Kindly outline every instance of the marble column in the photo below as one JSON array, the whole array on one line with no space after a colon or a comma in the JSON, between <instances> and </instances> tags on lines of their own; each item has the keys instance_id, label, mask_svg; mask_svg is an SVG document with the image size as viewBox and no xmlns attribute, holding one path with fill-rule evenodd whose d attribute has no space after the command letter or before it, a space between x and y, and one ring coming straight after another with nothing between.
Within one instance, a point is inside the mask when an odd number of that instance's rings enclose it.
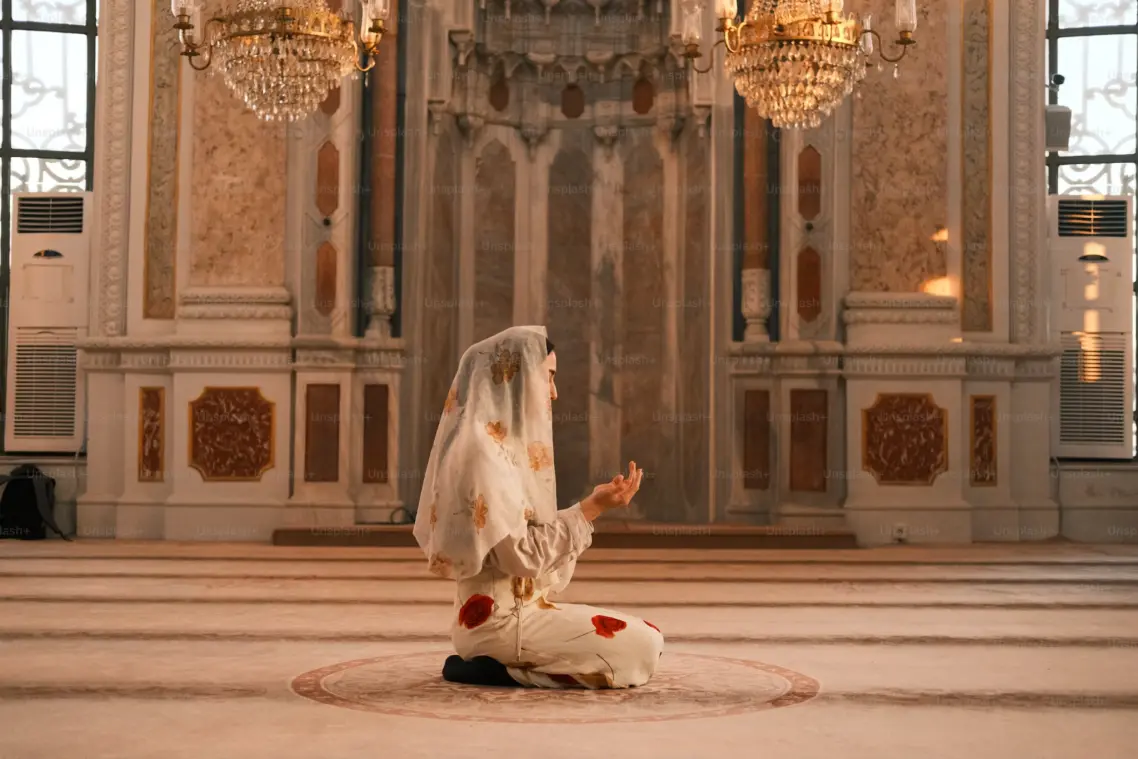
<instances>
[{"instance_id":1,"label":"marble column","mask_svg":"<svg viewBox=\"0 0 1138 759\"><path fill-rule=\"evenodd\" d=\"M772 190L768 175L767 147L769 123L762 119L754 109L744 107L742 148L743 170L743 186L740 193L743 206L743 237L741 244L743 254L742 277L742 309L746 324L744 340L748 342L769 342L768 320L772 312L768 205L768 193Z\"/></svg>"},{"instance_id":2,"label":"marble column","mask_svg":"<svg viewBox=\"0 0 1138 759\"><path fill-rule=\"evenodd\" d=\"M371 257L371 280L369 284L369 297L367 335L372 338L389 338L391 334L391 317L395 310L395 285L396 211L398 207L396 194L398 66L398 39L400 14L415 13L412 8L402 9L399 0L391 0L391 22L378 51L376 67L369 74L376 92L373 100L372 133L366 137L371 140L372 170L371 207L370 212L372 236L367 247Z\"/></svg>"}]
</instances>

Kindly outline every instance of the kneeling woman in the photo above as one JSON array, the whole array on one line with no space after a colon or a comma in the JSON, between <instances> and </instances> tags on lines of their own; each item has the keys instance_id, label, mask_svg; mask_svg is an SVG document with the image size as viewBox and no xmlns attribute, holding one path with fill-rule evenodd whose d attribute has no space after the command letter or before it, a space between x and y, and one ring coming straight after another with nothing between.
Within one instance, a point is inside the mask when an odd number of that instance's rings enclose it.
<instances>
[{"instance_id":1,"label":"kneeling woman","mask_svg":"<svg viewBox=\"0 0 1138 759\"><path fill-rule=\"evenodd\" d=\"M619 475L570 508L557 511L552 442L552 402L556 397L556 356L543 327L513 327L473 346L463 355L440 421L425 476L414 532L434 574L458 581L452 637L458 655L448 658L442 674L449 681L485 685L596 689L637 687L653 676L663 649L663 636L653 625L637 618L609 610L550 601L550 595L568 586L580 554L591 544L594 520L608 509L626 506L638 489L642 474L631 462L627 477Z\"/></svg>"}]
</instances>

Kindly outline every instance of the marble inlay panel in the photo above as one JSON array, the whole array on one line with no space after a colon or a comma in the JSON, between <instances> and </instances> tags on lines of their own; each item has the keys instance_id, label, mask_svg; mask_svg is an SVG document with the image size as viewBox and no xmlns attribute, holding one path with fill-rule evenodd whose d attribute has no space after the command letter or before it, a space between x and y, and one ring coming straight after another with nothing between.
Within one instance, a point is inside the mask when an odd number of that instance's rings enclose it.
<instances>
[{"instance_id":1,"label":"marble inlay panel","mask_svg":"<svg viewBox=\"0 0 1138 759\"><path fill-rule=\"evenodd\" d=\"M385 384L369 384L364 386L364 409L362 459L362 482L367 483L387 483L389 479L389 453L388 448L390 416L389 386Z\"/></svg>"},{"instance_id":2,"label":"marble inlay panel","mask_svg":"<svg viewBox=\"0 0 1138 759\"><path fill-rule=\"evenodd\" d=\"M826 492L828 467L828 392L823 389L791 389L790 394L791 422L790 431L790 460L789 485L792 492Z\"/></svg>"},{"instance_id":3,"label":"marble inlay panel","mask_svg":"<svg viewBox=\"0 0 1138 759\"><path fill-rule=\"evenodd\" d=\"M553 427L557 474L558 504L569 505L595 484L589 470L589 415L590 353L591 347L590 326L594 303L591 287L592 194L581 189L593 187L592 159L579 145L589 146L590 136L577 131L565 135L569 144L557 153L550 168L547 207L548 249L546 323L558 357L558 399L554 405ZM606 371L613 371L612 363L606 363Z\"/></svg>"},{"instance_id":4,"label":"marble inlay panel","mask_svg":"<svg viewBox=\"0 0 1138 759\"><path fill-rule=\"evenodd\" d=\"M190 285L197 286L280 286L284 284L284 253L286 178L286 126L282 123L261 121L228 90L220 76L194 74L192 201ZM205 19L220 13L226 4L220 0L207 0L202 15Z\"/></svg>"},{"instance_id":5,"label":"marble inlay panel","mask_svg":"<svg viewBox=\"0 0 1138 759\"><path fill-rule=\"evenodd\" d=\"M477 342L513 325L514 287L516 166L509 151L499 140L491 140L476 158L475 170L474 313L473 341Z\"/></svg>"},{"instance_id":6,"label":"marble inlay panel","mask_svg":"<svg viewBox=\"0 0 1138 759\"><path fill-rule=\"evenodd\" d=\"M744 394L743 425L743 483L745 488L766 491L770 486L771 460L771 429L772 425L770 399L770 390L747 390Z\"/></svg>"},{"instance_id":7,"label":"marble inlay panel","mask_svg":"<svg viewBox=\"0 0 1138 759\"><path fill-rule=\"evenodd\" d=\"M821 213L822 203L822 156L813 145L809 145L799 152L798 161L797 204L799 216L808 221L812 221Z\"/></svg>"},{"instance_id":8,"label":"marble inlay panel","mask_svg":"<svg viewBox=\"0 0 1138 759\"><path fill-rule=\"evenodd\" d=\"M997 486L997 398L990 396L972 396L970 406L970 424L971 428L970 441L970 483L974 486Z\"/></svg>"},{"instance_id":9,"label":"marble inlay panel","mask_svg":"<svg viewBox=\"0 0 1138 759\"><path fill-rule=\"evenodd\" d=\"M938 228L947 225L948 190L947 137L948 36L946 31L948 0L929 0L918 3L917 43L901 62L897 79L888 63L881 72L871 70L853 98L851 291L917 292L926 284L947 276L946 248L931 241ZM873 14L875 24L886 40L894 36L894 0L851 0L845 10Z\"/></svg>"},{"instance_id":10,"label":"marble inlay panel","mask_svg":"<svg viewBox=\"0 0 1138 759\"><path fill-rule=\"evenodd\" d=\"M334 143L327 141L317 151L317 163L315 197L315 204L319 212L325 217L331 217L337 210L339 206L340 166L340 152Z\"/></svg>"},{"instance_id":11,"label":"marble inlay panel","mask_svg":"<svg viewBox=\"0 0 1138 759\"><path fill-rule=\"evenodd\" d=\"M642 508L648 520L672 521L678 489L674 459L676 431L674 421L660 415L664 394L665 320L667 316L664 273L664 183L662 159L653 143L654 128L628 130L623 137L623 239L620 355L611 357L618 365L620 374L619 395L622 422L621 461L635 460L645 468L645 477L640 490Z\"/></svg>"},{"instance_id":12,"label":"marble inlay panel","mask_svg":"<svg viewBox=\"0 0 1138 759\"><path fill-rule=\"evenodd\" d=\"M800 320L805 323L812 323L819 317L822 311L822 283L823 275L821 258L818 252L811 247L807 247L798 252L796 271L797 299L797 310Z\"/></svg>"},{"instance_id":13,"label":"marble inlay panel","mask_svg":"<svg viewBox=\"0 0 1138 759\"><path fill-rule=\"evenodd\" d=\"M315 271L315 311L324 316L329 316L335 308L337 293L337 251L331 242L325 241L316 252Z\"/></svg>"},{"instance_id":14,"label":"marble inlay panel","mask_svg":"<svg viewBox=\"0 0 1138 759\"><path fill-rule=\"evenodd\" d=\"M498 112L504 112L508 109L510 101L510 86L509 82L505 76L500 74L494 81L490 88L488 99L491 106Z\"/></svg>"},{"instance_id":15,"label":"marble inlay panel","mask_svg":"<svg viewBox=\"0 0 1138 759\"><path fill-rule=\"evenodd\" d=\"M947 411L937 406L930 394L879 394L872 406L863 410L862 429L863 470L872 473L879 485L933 485L938 475L948 470L948 446Z\"/></svg>"},{"instance_id":16,"label":"marble inlay panel","mask_svg":"<svg viewBox=\"0 0 1138 759\"><path fill-rule=\"evenodd\" d=\"M275 404L264 397L258 387L205 387L198 398L189 404L190 439L189 452L189 466L199 472L204 481L259 481L264 473L275 466L274 428Z\"/></svg>"},{"instance_id":17,"label":"marble inlay panel","mask_svg":"<svg viewBox=\"0 0 1138 759\"><path fill-rule=\"evenodd\" d=\"M962 109L964 126L962 180L962 329L972 331L990 331L993 326L992 303L991 164L990 85L989 79L990 57L990 0L964 0Z\"/></svg>"},{"instance_id":18,"label":"marble inlay panel","mask_svg":"<svg viewBox=\"0 0 1138 759\"><path fill-rule=\"evenodd\" d=\"M390 21L376 55L376 66L368 75L376 89L372 102L371 161L371 239L368 246L373 266L393 266L395 261L397 199L396 195L398 72L398 38L399 24L393 21L399 17L403 3L398 0L390 0Z\"/></svg>"},{"instance_id":19,"label":"marble inlay panel","mask_svg":"<svg viewBox=\"0 0 1138 759\"><path fill-rule=\"evenodd\" d=\"M151 47L150 115L147 178L147 207L144 260L143 314L146 319L174 319L176 302L176 260L178 213L178 188L180 127L181 59L177 31L173 29L166 3L152 0L153 5Z\"/></svg>"},{"instance_id":20,"label":"marble inlay panel","mask_svg":"<svg viewBox=\"0 0 1138 759\"><path fill-rule=\"evenodd\" d=\"M423 337L420 343L424 352L422 372L421 429L418 465L421 471L425 469L443 407L457 368L458 353L457 340L458 314L456 233L458 189L456 140L450 130L443 130L435 146L435 161L427 204L431 220L428 226L428 248L424 256L424 282L421 327Z\"/></svg>"},{"instance_id":21,"label":"marble inlay panel","mask_svg":"<svg viewBox=\"0 0 1138 759\"><path fill-rule=\"evenodd\" d=\"M746 108L744 115L743 156L743 193L744 213L743 268L748 269L756 268L769 269L768 212L767 195L768 191L767 124L754 109Z\"/></svg>"},{"instance_id":22,"label":"marble inlay panel","mask_svg":"<svg viewBox=\"0 0 1138 759\"><path fill-rule=\"evenodd\" d=\"M686 503L685 522L707 521L708 516L709 439L710 431L709 367L711 303L709 297L709 272L713 259L709 242L711 194L708 137L700 135L698 129L689 126L684 137L684 220L682 288L683 295L679 313L671 315L679 320L680 340L679 368L681 387L681 403L680 430L683 492Z\"/></svg>"},{"instance_id":23,"label":"marble inlay panel","mask_svg":"<svg viewBox=\"0 0 1138 759\"><path fill-rule=\"evenodd\" d=\"M165 389L161 387L141 387L139 391L139 419L138 482L163 482L165 470Z\"/></svg>"},{"instance_id":24,"label":"marble inlay panel","mask_svg":"<svg viewBox=\"0 0 1138 759\"><path fill-rule=\"evenodd\" d=\"M341 87L336 87L329 91L329 94L321 104L320 109L324 114L330 116L334 115L339 108L341 101Z\"/></svg>"},{"instance_id":25,"label":"marble inlay panel","mask_svg":"<svg viewBox=\"0 0 1138 759\"><path fill-rule=\"evenodd\" d=\"M304 481L309 482L337 482L339 478L340 410L340 398L341 388L339 384L308 384L305 389L305 403L306 413L305 426Z\"/></svg>"}]
</instances>

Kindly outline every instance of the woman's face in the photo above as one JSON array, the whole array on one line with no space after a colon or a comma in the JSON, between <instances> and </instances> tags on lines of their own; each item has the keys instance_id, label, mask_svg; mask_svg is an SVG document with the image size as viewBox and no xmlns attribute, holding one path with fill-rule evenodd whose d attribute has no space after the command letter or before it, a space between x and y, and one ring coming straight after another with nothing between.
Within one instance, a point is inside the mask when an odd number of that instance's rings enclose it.
<instances>
[{"instance_id":1,"label":"woman's face","mask_svg":"<svg viewBox=\"0 0 1138 759\"><path fill-rule=\"evenodd\" d=\"M557 360L555 351L552 351L546 355L545 366L548 371L548 377L550 400L556 400L558 396L555 381L555 377L557 369Z\"/></svg>"}]
</instances>

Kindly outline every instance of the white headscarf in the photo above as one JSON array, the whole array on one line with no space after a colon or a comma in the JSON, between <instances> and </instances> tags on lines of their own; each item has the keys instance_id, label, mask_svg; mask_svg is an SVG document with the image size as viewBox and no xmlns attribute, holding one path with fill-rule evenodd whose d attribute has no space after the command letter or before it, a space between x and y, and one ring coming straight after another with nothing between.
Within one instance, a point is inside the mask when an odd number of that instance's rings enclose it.
<instances>
[{"instance_id":1,"label":"white headscarf","mask_svg":"<svg viewBox=\"0 0 1138 759\"><path fill-rule=\"evenodd\" d=\"M531 524L553 522L557 513L552 441L552 415L546 359L546 331L544 327L513 327L470 347L463 356L447 398L427 466L414 529L415 538L428 557L432 574L460 580L478 575L489 552L507 536L523 537Z\"/></svg>"}]
</instances>

